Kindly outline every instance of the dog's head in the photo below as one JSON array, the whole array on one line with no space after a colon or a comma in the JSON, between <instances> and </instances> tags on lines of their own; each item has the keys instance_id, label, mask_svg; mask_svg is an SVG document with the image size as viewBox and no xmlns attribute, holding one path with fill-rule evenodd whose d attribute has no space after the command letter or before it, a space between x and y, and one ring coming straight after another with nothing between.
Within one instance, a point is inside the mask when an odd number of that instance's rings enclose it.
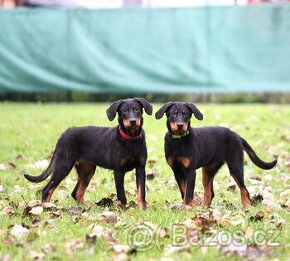
<instances>
[{"instance_id":1,"label":"dog's head","mask_svg":"<svg viewBox=\"0 0 290 261\"><path fill-rule=\"evenodd\" d=\"M133 99L128 99L120 100L113 102L109 108L107 110L107 115L109 120L112 121L115 117L118 112L118 117L119 125L133 135L142 127L143 121L142 115L143 113L143 108L147 114L151 115L152 113L152 107L148 101L146 99L142 98L131 98Z\"/></svg>"},{"instance_id":2,"label":"dog's head","mask_svg":"<svg viewBox=\"0 0 290 261\"><path fill-rule=\"evenodd\" d=\"M169 131L176 135L180 135L188 131L188 130L190 126L190 121L192 114L199 120L203 120L203 114L197 109L195 105L191 103L175 102L169 102L165 104L156 112L155 116L157 120L163 117L164 113L166 113L167 119L167 126L169 130Z\"/></svg>"}]
</instances>

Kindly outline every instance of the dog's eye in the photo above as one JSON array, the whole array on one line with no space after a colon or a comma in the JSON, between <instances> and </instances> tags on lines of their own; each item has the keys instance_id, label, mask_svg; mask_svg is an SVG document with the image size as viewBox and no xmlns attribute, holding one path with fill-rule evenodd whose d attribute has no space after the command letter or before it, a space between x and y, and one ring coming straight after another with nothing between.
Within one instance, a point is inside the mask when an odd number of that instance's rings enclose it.
<instances>
[{"instance_id":1,"label":"dog's eye","mask_svg":"<svg viewBox=\"0 0 290 261\"><path fill-rule=\"evenodd\" d=\"M185 110L182 111L183 116L186 116L187 114Z\"/></svg>"},{"instance_id":2,"label":"dog's eye","mask_svg":"<svg viewBox=\"0 0 290 261\"><path fill-rule=\"evenodd\" d=\"M123 112L128 112L128 107L125 107L123 110Z\"/></svg>"},{"instance_id":3,"label":"dog's eye","mask_svg":"<svg viewBox=\"0 0 290 261\"><path fill-rule=\"evenodd\" d=\"M176 109L174 112L173 110L173 115L176 116L177 116L178 113Z\"/></svg>"},{"instance_id":4,"label":"dog's eye","mask_svg":"<svg viewBox=\"0 0 290 261\"><path fill-rule=\"evenodd\" d=\"M139 108L134 106L133 109L134 111L138 112L139 110Z\"/></svg>"}]
</instances>

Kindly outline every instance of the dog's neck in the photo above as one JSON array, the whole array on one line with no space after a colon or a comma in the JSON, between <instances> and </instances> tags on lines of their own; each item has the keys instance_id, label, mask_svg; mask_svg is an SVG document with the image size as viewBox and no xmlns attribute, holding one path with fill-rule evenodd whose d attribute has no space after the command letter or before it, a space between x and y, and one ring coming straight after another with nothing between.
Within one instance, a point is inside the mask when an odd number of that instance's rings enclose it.
<instances>
[{"instance_id":1,"label":"dog's neck","mask_svg":"<svg viewBox=\"0 0 290 261\"><path fill-rule=\"evenodd\" d=\"M190 133L190 129L191 129L190 125L190 121L188 122L188 126L187 130L182 132L183 133L178 134L174 134L174 131L173 133L170 127L170 123L168 119L167 120L167 125L168 131L170 134L171 138L176 139L181 139L189 135Z\"/></svg>"},{"instance_id":2,"label":"dog's neck","mask_svg":"<svg viewBox=\"0 0 290 261\"><path fill-rule=\"evenodd\" d=\"M143 134L142 126L143 124L143 117L141 117L141 123L139 128L137 129L129 129L125 128L125 127L121 118L119 116L118 123L119 121L119 126L118 130L120 135L125 139L129 141L138 140L140 140L142 138Z\"/></svg>"}]
</instances>

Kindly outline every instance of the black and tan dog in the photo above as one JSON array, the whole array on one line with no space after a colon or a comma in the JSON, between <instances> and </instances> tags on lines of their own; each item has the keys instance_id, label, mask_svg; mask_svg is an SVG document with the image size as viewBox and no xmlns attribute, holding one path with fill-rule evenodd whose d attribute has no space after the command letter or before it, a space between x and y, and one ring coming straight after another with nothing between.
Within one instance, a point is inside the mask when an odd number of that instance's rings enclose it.
<instances>
[{"instance_id":1,"label":"black and tan dog","mask_svg":"<svg viewBox=\"0 0 290 261\"><path fill-rule=\"evenodd\" d=\"M155 114L156 119L160 119L166 112L167 118L167 125L168 131L165 136L165 155L167 162L173 171L180 190L184 205L192 207L193 194L195 185L196 173L196 169L202 167L202 179L204 191L203 205L210 205L214 196L213 183L214 177L217 172L226 161L230 172L240 189L243 207L247 207L252 203L247 189L244 183L243 160L243 150L245 150L254 164L263 169L271 169L276 165L277 159L269 163L262 161L246 141L234 132L227 128L221 127L213 127L191 128L190 121L192 114L199 120L204 119L202 114L192 103L170 102L163 105Z\"/></svg>"},{"instance_id":2,"label":"black and tan dog","mask_svg":"<svg viewBox=\"0 0 290 261\"><path fill-rule=\"evenodd\" d=\"M135 98L133 99L119 100L111 104L107 111L107 115L110 121L114 119L117 112L119 125L111 128L90 126L86 127L76 127L70 128L63 133L57 142L53 156L47 169L39 176L24 175L30 182L40 182L44 180L52 173L52 176L49 182L42 190L42 202L49 202L54 191L63 179L70 173L71 169L75 166L78 176L78 181L72 193L72 197L79 202L83 202L84 198L84 192L95 172L96 166L114 170L114 175L117 194L117 198L124 206L127 202L124 189L124 176L126 172L131 170L136 169L137 198L138 205L140 209L146 209L147 205L145 198L145 178L146 180L145 168L147 157L147 151L144 130L142 129L143 121L142 113L144 108L145 112L150 115L152 114L152 107L144 98Z\"/></svg>"}]
</instances>

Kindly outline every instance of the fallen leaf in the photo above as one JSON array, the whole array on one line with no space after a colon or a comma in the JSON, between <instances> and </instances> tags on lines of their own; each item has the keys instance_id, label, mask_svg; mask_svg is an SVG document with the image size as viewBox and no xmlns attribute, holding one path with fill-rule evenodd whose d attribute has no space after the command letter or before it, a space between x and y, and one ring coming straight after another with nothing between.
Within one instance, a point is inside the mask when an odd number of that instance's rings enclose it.
<instances>
[{"instance_id":1,"label":"fallen leaf","mask_svg":"<svg viewBox=\"0 0 290 261\"><path fill-rule=\"evenodd\" d=\"M196 225L196 226L200 228L202 232L206 232L205 231L210 229L212 225L216 224L216 220L214 219L212 215L212 211L207 211L209 212L202 213L202 214L198 216L193 219Z\"/></svg>"},{"instance_id":2,"label":"fallen leaf","mask_svg":"<svg viewBox=\"0 0 290 261\"><path fill-rule=\"evenodd\" d=\"M1 212L1 214L6 215L11 215L15 213L14 208L10 206L6 206L8 207L4 207L4 208Z\"/></svg>"},{"instance_id":3,"label":"fallen leaf","mask_svg":"<svg viewBox=\"0 0 290 261\"><path fill-rule=\"evenodd\" d=\"M261 203L263 200L264 199L262 194L259 192L257 194L256 192L252 198L252 204L255 205Z\"/></svg>"},{"instance_id":4,"label":"fallen leaf","mask_svg":"<svg viewBox=\"0 0 290 261\"><path fill-rule=\"evenodd\" d=\"M259 211L254 215L256 216L252 216L249 218L251 219L249 220L254 222L263 220L263 219L265 215L263 211Z\"/></svg>"},{"instance_id":5,"label":"fallen leaf","mask_svg":"<svg viewBox=\"0 0 290 261\"><path fill-rule=\"evenodd\" d=\"M271 215L270 218L270 223L274 224L277 228L280 228L285 225L286 221L277 214L275 213Z\"/></svg>"},{"instance_id":6,"label":"fallen leaf","mask_svg":"<svg viewBox=\"0 0 290 261\"><path fill-rule=\"evenodd\" d=\"M124 253L114 253L113 257L113 261L128 261L131 259Z\"/></svg>"},{"instance_id":7,"label":"fallen leaf","mask_svg":"<svg viewBox=\"0 0 290 261\"><path fill-rule=\"evenodd\" d=\"M40 212L40 214L43 210L43 206L42 208L41 203L39 200L34 200L29 202L28 203L26 207L25 207L22 216L23 214L23 217L29 216L38 215L37 213Z\"/></svg>"},{"instance_id":8,"label":"fallen leaf","mask_svg":"<svg viewBox=\"0 0 290 261\"><path fill-rule=\"evenodd\" d=\"M16 169L17 168L15 163L11 162L8 163L8 168L11 169Z\"/></svg>"},{"instance_id":9,"label":"fallen leaf","mask_svg":"<svg viewBox=\"0 0 290 261\"><path fill-rule=\"evenodd\" d=\"M113 200L110 198L103 198L95 204L98 206L103 207L112 207L114 204Z\"/></svg>"},{"instance_id":10,"label":"fallen leaf","mask_svg":"<svg viewBox=\"0 0 290 261\"><path fill-rule=\"evenodd\" d=\"M131 246L126 245L114 244L116 245L112 245L112 248L115 253L120 254L120 253L133 254L137 252L135 248L129 247Z\"/></svg>"},{"instance_id":11,"label":"fallen leaf","mask_svg":"<svg viewBox=\"0 0 290 261\"><path fill-rule=\"evenodd\" d=\"M47 254L56 252L57 247L56 243L47 243L49 244L45 244L42 248L43 251Z\"/></svg>"},{"instance_id":12,"label":"fallen leaf","mask_svg":"<svg viewBox=\"0 0 290 261\"><path fill-rule=\"evenodd\" d=\"M84 211L85 213L85 209L83 207L77 206L78 207L73 207L68 210L68 213L71 215L73 215L80 216Z\"/></svg>"},{"instance_id":13,"label":"fallen leaf","mask_svg":"<svg viewBox=\"0 0 290 261\"><path fill-rule=\"evenodd\" d=\"M38 216L37 216L31 221L32 227L38 227L41 223L40 217Z\"/></svg>"},{"instance_id":14,"label":"fallen leaf","mask_svg":"<svg viewBox=\"0 0 290 261\"><path fill-rule=\"evenodd\" d=\"M261 180L258 180L254 178L248 178L247 180L250 184L255 185L260 185L262 183Z\"/></svg>"},{"instance_id":15,"label":"fallen leaf","mask_svg":"<svg viewBox=\"0 0 290 261\"><path fill-rule=\"evenodd\" d=\"M186 252L190 253L190 245L188 244L184 246L174 246L170 245L166 247L165 247L164 251L165 255L169 255L169 256L175 253L180 252Z\"/></svg>"},{"instance_id":16,"label":"fallen leaf","mask_svg":"<svg viewBox=\"0 0 290 261\"><path fill-rule=\"evenodd\" d=\"M40 160L34 163L28 164L27 167L30 168L34 169L43 170L47 168L49 164L48 160L44 159L45 160Z\"/></svg>"},{"instance_id":17,"label":"fallen leaf","mask_svg":"<svg viewBox=\"0 0 290 261\"><path fill-rule=\"evenodd\" d=\"M155 177L156 176L152 173L150 173L146 175L146 179L149 180L153 180Z\"/></svg>"},{"instance_id":18,"label":"fallen leaf","mask_svg":"<svg viewBox=\"0 0 290 261\"><path fill-rule=\"evenodd\" d=\"M37 207L33 207L29 212L30 214L39 216L43 211L43 207L41 206L35 206Z\"/></svg>"},{"instance_id":19,"label":"fallen leaf","mask_svg":"<svg viewBox=\"0 0 290 261\"><path fill-rule=\"evenodd\" d=\"M3 261L10 261L10 256L8 255L1 255L1 252L0 254L0 260Z\"/></svg>"},{"instance_id":20,"label":"fallen leaf","mask_svg":"<svg viewBox=\"0 0 290 261\"><path fill-rule=\"evenodd\" d=\"M22 160L24 158L22 154L18 154L16 157L17 160Z\"/></svg>"},{"instance_id":21,"label":"fallen leaf","mask_svg":"<svg viewBox=\"0 0 290 261\"><path fill-rule=\"evenodd\" d=\"M237 185L232 183L230 183L227 188L228 191L235 192L237 187Z\"/></svg>"},{"instance_id":22,"label":"fallen leaf","mask_svg":"<svg viewBox=\"0 0 290 261\"><path fill-rule=\"evenodd\" d=\"M0 171L5 171L6 169L6 168L5 164L1 163L0 166Z\"/></svg>"},{"instance_id":23,"label":"fallen leaf","mask_svg":"<svg viewBox=\"0 0 290 261\"><path fill-rule=\"evenodd\" d=\"M222 219L222 215L221 211L216 208L214 208L212 212L212 215L215 220L218 221Z\"/></svg>"},{"instance_id":24,"label":"fallen leaf","mask_svg":"<svg viewBox=\"0 0 290 261\"><path fill-rule=\"evenodd\" d=\"M45 254L40 252L32 251L30 251L29 254L30 259L35 260L43 260L45 258Z\"/></svg>"},{"instance_id":25,"label":"fallen leaf","mask_svg":"<svg viewBox=\"0 0 290 261\"><path fill-rule=\"evenodd\" d=\"M70 253L72 253L69 251L75 251L77 249L83 249L84 247L84 242L83 242L80 240L76 240L66 243L66 245L65 246L69 254Z\"/></svg>"},{"instance_id":26,"label":"fallen leaf","mask_svg":"<svg viewBox=\"0 0 290 261\"><path fill-rule=\"evenodd\" d=\"M104 221L107 223L112 224L116 223L117 221L117 217L115 213L110 211L106 211L102 212L102 213L98 215L99 220Z\"/></svg>"},{"instance_id":27,"label":"fallen leaf","mask_svg":"<svg viewBox=\"0 0 290 261\"><path fill-rule=\"evenodd\" d=\"M245 244L240 244L237 242L236 242L233 240L230 244L223 246L220 247L219 250L222 254L228 255L239 256L245 256L247 251L247 245Z\"/></svg>"},{"instance_id":28,"label":"fallen leaf","mask_svg":"<svg viewBox=\"0 0 290 261\"><path fill-rule=\"evenodd\" d=\"M286 190L280 193L280 197L281 203L282 201L285 205L285 202L289 201L290 195L290 189L286 189Z\"/></svg>"},{"instance_id":29,"label":"fallen leaf","mask_svg":"<svg viewBox=\"0 0 290 261\"><path fill-rule=\"evenodd\" d=\"M20 224L15 224L12 229L10 233L12 233L10 234L18 238L23 236L26 235L29 231L30 230Z\"/></svg>"},{"instance_id":30,"label":"fallen leaf","mask_svg":"<svg viewBox=\"0 0 290 261\"><path fill-rule=\"evenodd\" d=\"M252 240L255 232L255 228L250 226L248 226L245 230L245 238L247 241Z\"/></svg>"},{"instance_id":31,"label":"fallen leaf","mask_svg":"<svg viewBox=\"0 0 290 261\"><path fill-rule=\"evenodd\" d=\"M15 245L16 243L15 238L14 238L10 236L5 236L3 239L3 243L7 245Z\"/></svg>"},{"instance_id":32,"label":"fallen leaf","mask_svg":"<svg viewBox=\"0 0 290 261\"><path fill-rule=\"evenodd\" d=\"M162 227L158 229L158 236L161 238L170 238L170 236L168 228L164 227Z\"/></svg>"},{"instance_id":33,"label":"fallen leaf","mask_svg":"<svg viewBox=\"0 0 290 261\"><path fill-rule=\"evenodd\" d=\"M51 202L44 202L43 201L42 206L45 210L53 210L57 208L55 204Z\"/></svg>"}]
</instances>

